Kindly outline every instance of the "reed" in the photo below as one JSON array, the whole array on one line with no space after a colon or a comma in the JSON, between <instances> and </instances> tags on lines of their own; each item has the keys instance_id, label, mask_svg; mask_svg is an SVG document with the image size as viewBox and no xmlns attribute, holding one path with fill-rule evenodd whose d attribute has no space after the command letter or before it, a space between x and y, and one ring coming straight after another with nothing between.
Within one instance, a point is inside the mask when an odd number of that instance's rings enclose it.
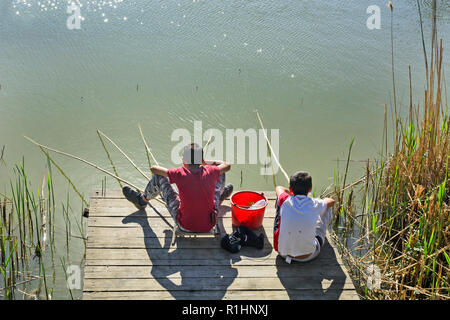
<instances>
[{"instance_id":1,"label":"reed","mask_svg":"<svg viewBox=\"0 0 450 320\"><path fill-rule=\"evenodd\" d=\"M54 256L58 255L57 249L55 245L59 241L56 235L58 228L56 220L58 210L55 200L51 161L47 157L47 168L43 176L42 184L36 191L29 180L24 160L13 167L13 177L10 181L10 195L0 198L0 295L6 299L35 298L53 299L53 290L58 284L56 280L56 272L61 266L54 264ZM71 234L70 230L73 217L69 217L69 211L73 212L70 205L69 188L67 198L61 209L66 223L66 231L59 235L66 237L66 246L69 246ZM29 292L35 291L34 295Z\"/></svg>"},{"instance_id":2,"label":"reed","mask_svg":"<svg viewBox=\"0 0 450 320\"><path fill-rule=\"evenodd\" d=\"M352 187L350 192L357 194L358 203L349 200L345 201L343 196L337 197L337 206L356 222L361 217L357 226L340 221L336 223L342 228L337 233L340 237L338 244L346 260L350 264L354 279L358 281L360 294L369 299L450 299L450 227L449 166L450 142L448 104L442 93L443 81L443 55L442 40L437 41L436 14L436 1L433 1L433 16L432 37L429 64L424 45L426 77L426 87L422 106L418 105L414 107L410 92L409 113L404 119L394 111L393 116L393 153L387 154L387 140L386 115L383 136L381 158L367 163L365 184ZM375 268L380 271L380 286L374 286L370 281L375 275L369 271ZM359 211L363 211L362 215L354 215ZM419 18L422 22L419 3ZM409 86L412 92L411 76Z\"/></svg>"},{"instance_id":3,"label":"reed","mask_svg":"<svg viewBox=\"0 0 450 320\"><path fill-rule=\"evenodd\" d=\"M63 269L66 280L67 282L68 278L66 266L65 260L62 258L60 258L61 265ZM74 298L72 290L69 285L68 288L70 295L71 299L74 300Z\"/></svg>"},{"instance_id":4,"label":"reed","mask_svg":"<svg viewBox=\"0 0 450 320\"><path fill-rule=\"evenodd\" d=\"M3 163L5 166L6 164L4 160L5 145L3 145L0 153L0 163Z\"/></svg>"},{"instance_id":5,"label":"reed","mask_svg":"<svg viewBox=\"0 0 450 320\"><path fill-rule=\"evenodd\" d=\"M99 131L97 129L97 134L104 150L110 162L112 168L116 176L118 176L118 173L113 161L107 148ZM121 181L118 179L116 179L121 189L123 188Z\"/></svg>"}]
</instances>

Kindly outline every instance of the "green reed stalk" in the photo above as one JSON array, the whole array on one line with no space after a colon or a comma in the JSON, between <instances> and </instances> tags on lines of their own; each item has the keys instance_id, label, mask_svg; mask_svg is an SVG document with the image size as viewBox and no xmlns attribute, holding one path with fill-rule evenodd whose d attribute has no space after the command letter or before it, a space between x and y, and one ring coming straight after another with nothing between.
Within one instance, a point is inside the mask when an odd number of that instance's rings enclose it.
<instances>
[{"instance_id":1,"label":"green reed stalk","mask_svg":"<svg viewBox=\"0 0 450 320\"><path fill-rule=\"evenodd\" d=\"M0 155L0 163L3 163L6 167L6 162L4 161L4 157L5 145L3 145Z\"/></svg>"},{"instance_id":2,"label":"green reed stalk","mask_svg":"<svg viewBox=\"0 0 450 320\"><path fill-rule=\"evenodd\" d=\"M7 299L13 299L13 293L14 281L12 277L13 274L11 265L13 265L13 263L14 259L12 258L14 253L17 249L17 243L15 240L13 246L11 249L12 243L13 242L9 241L9 255L7 259L3 262L2 261L2 266L0 267L0 271L3 277L4 281L4 286L3 290L5 290L5 295ZM5 246L4 238L2 237L3 247ZM7 272L8 268L10 269L9 274L9 276Z\"/></svg>"},{"instance_id":3,"label":"green reed stalk","mask_svg":"<svg viewBox=\"0 0 450 320\"><path fill-rule=\"evenodd\" d=\"M47 185L48 203L49 217L52 219L49 219L50 224L49 226L51 229L51 243L54 243L55 227L56 223L55 219L56 205L54 195L53 176L52 171L52 167L49 158L47 158L48 177L47 181ZM51 246L52 259L53 261L53 246Z\"/></svg>"},{"instance_id":4,"label":"green reed stalk","mask_svg":"<svg viewBox=\"0 0 450 320\"><path fill-rule=\"evenodd\" d=\"M40 257L39 262L39 263L41 267L43 279L45 291L46 299L49 300L50 298L48 291L46 275L44 264L44 262L43 264Z\"/></svg>"},{"instance_id":5,"label":"green reed stalk","mask_svg":"<svg viewBox=\"0 0 450 320\"><path fill-rule=\"evenodd\" d=\"M81 199L86 206L90 206L84 197L84 196L76 187L74 183L72 181L62 169L54 160L49 154L49 153L43 150L45 149L44 147L40 147L41 151L44 153L48 160L49 161L54 165L67 181L68 181L72 188L77 194Z\"/></svg>"},{"instance_id":6,"label":"green reed stalk","mask_svg":"<svg viewBox=\"0 0 450 320\"><path fill-rule=\"evenodd\" d=\"M13 181L10 181L12 196L12 198L15 210L18 220L17 227L18 225L19 235L19 239L22 240L23 238L22 223L22 219L21 215L22 209L21 202L22 204L21 197L22 193L21 190L21 186L19 178L17 178L17 172L15 167L14 171L16 175L15 188L14 186L12 182ZM23 254L24 250L23 241L20 241L21 255L22 258Z\"/></svg>"},{"instance_id":7,"label":"green reed stalk","mask_svg":"<svg viewBox=\"0 0 450 320\"><path fill-rule=\"evenodd\" d=\"M243 185L243 172L241 169L240 174L240 179L239 190L241 190Z\"/></svg>"},{"instance_id":8,"label":"green reed stalk","mask_svg":"<svg viewBox=\"0 0 450 320\"><path fill-rule=\"evenodd\" d=\"M67 283L68 278L67 271L65 265L65 261L61 258L60 257L61 265L62 267L65 275L66 281ZM71 290L70 286L67 286L72 300L74 300L73 294L72 292L72 288Z\"/></svg>"},{"instance_id":9,"label":"green reed stalk","mask_svg":"<svg viewBox=\"0 0 450 320\"><path fill-rule=\"evenodd\" d=\"M66 239L66 250L67 258L69 255L69 244L70 226L70 220L68 212L69 210L69 193L67 193L66 204L62 203L63 216L65 221Z\"/></svg>"},{"instance_id":10,"label":"green reed stalk","mask_svg":"<svg viewBox=\"0 0 450 320\"><path fill-rule=\"evenodd\" d=\"M105 152L109 160L114 172L117 177L118 175L118 173L111 157L109 152L108 151L100 134L98 130L97 129L97 134L99 138ZM118 179L116 179L121 189L123 188L121 181Z\"/></svg>"},{"instance_id":11,"label":"green reed stalk","mask_svg":"<svg viewBox=\"0 0 450 320\"><path fill-rule=\"evenodd\" d=\"M345 169L343 182L341 191L339 195L339 199L342 201L344 201L344 194L346 186L346 182L348 173L349 166L351 154L351 152L355 138L352 138L349 148L348 153L346 165L346 169Z\"/></svg>"},{"instance_id":12,"label":"green reed stalk","mask_svg":"<svg viewBox=\"0 0 450 320\"><path fill-rule=\"evenodd\" d=\"M397 148L398 140L398 116L397 105L396 94L395 77L395 73L394 52L394 45L393 24L393 12L394 8L391 1L389 1L389 7L391 12L390 19L391 46L392 72L393 97L394 99L395 121L395 133L396 131L395 142L394 147Z\"/></svg>"}]
</instances>

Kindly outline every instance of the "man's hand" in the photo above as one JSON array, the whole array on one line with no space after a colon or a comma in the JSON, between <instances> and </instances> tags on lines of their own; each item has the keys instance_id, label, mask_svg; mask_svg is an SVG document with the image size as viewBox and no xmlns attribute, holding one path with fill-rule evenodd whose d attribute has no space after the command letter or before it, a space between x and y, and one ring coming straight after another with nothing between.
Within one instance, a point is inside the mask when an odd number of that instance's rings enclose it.
<instances>
[{"instance_id":1,"label":"man's hand","mask_svg":"<svg viewBox=\"0 0 450 320\"><path fill-rule=\"evenodd\" d=\"M168 169L167 169L163 167L157 166L152 166L150 169L153 174L157 174L166 177L168 177Z\"/></svg>"},{"instance_id":2,"label":"man's hand","mask_svg":"<svg viewBox=\"0 0 450 320\"><path fill-rule=\"evenodd\" d=\"M335 200L330 198L325 198L324 200L327 205L327 209L328 208L334 207L333 206L335 202Z\"/></svg>"},{"instance_id":3,"label":"man's hand","mask_svg":"<svg viewBox=\"0 0 450 320\"><path fill-rule=\"evenodd\" d=\"M223 164L218 165L218 166L220 170L220 174L223 174L231 170L231 165L229 163L225 162L221 163Z\"/></svg>"},{"instance_id":4,"label":"man's hand","mask_svg":"<svg viewBox=\"0 0 450 320\"><path fill-rule=\"evenodd\" d=\"M217 166L223 163L223 161L217 160L204 160L202 164L205 165L212 165Z\"/></svg>"},{"instance_id":5,"label":"man's hand","mask_svg":"<svg viewBox=\"0 0 450 320\"><path fill-rule=\"evenodd\" d=\"M220 174L223 174L231 170L231 165L228 163L223 161L217 160L204 160L204 164L218 166L220 170Z\"/></svg>"}]
</instances>

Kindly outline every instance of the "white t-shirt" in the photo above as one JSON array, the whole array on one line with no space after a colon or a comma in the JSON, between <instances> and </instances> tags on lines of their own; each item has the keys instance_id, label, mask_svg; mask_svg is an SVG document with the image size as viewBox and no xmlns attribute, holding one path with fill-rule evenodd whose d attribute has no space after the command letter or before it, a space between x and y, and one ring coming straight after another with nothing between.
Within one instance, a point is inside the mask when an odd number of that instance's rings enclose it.
<instances>
[{"instance_id":1,"label":"white t-shirt","mask_svg":"<svg viewBox=\"0 0 450 320\"><path fill-rule=\"evenodd\" d=\"M319 219L319 215L323 214L327 208L326 202L321 199L312 198L302 195L291 196L285 200L281 206L280 211L281 221L278 242L278 252L283 256L289 255L294 257L313 253L316 248L316 229Z\"/></svg>"}]
</instances>

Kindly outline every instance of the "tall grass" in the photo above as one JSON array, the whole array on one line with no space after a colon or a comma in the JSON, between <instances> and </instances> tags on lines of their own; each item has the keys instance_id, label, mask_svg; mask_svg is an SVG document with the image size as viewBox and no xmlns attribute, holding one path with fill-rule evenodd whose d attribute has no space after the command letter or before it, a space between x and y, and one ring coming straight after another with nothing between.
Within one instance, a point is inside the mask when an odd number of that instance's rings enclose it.
<instances>
[{"instance_id":1,"label":"tall grass","mask_svg":"<svg viewBox=\"0 0 450 320\"><path fill-rule=\"evenodd\" d=\"M4 157L5 149L5 145L3 145L0 153L0 163L6 164L5 163Z\"/></svg>"},{"instance_id":2,"label":"tall grass","mask_svg":"<svg viewBox=\"0 0 450 320\"><path fill-rule=\"evenodd\" d=\"M361 294L374 299L450 299L450 227L449 166L450 144L448 104L443 98L443 53L442 40L438 41L436 23L436 1L432 1L434 14L430 57L425 56L426 86L422 103L414 107L411 100L409 116L404 120L394 113L393 153L384 155L374 162L367 164L365 182L364 186L353 187L347 191L348 197L344 198L340 181L336 183L337 204L343 214L359 224L355 228L355 224L336 222L344 231L340 247L358 283ZM371 280L375 275L367 270L374 270L373 265L380 271L381 286L373 286ZM383 139L388 136L383 131ZM353 198L359 199L356 205Z\"/></svg>"},{"instance_id":3,"label":"tall grass","mask_svg":"<svg viewBox=\"0 0 450 320\"><path fill-rule=\"evenodd\" d=\"M62 220L67 228L62 229L59 221L57 227L57 216L60 212L57 208L54 192L52 169L52 162L47 157L47 169L44 175L42 186L38 188L33 187L28 177L24 158L20 164L13 166L13 177L10 181L10 196L3 195L0 199L0 297L7 299L21 299L25 298L44 299L52 299L54 290L57 286L56 281L56 271L60 269L64 271L65 267L55 263L54 259L57 254L57 246L55 245L58 241L56 234L59 227L66 240L66 248L68 256L71 234L71 225L72 221L76 222L81 238L84 233L83 222L80 214L80 222L73 216L68 194L65 203L62 203Z\"/></svg>"}]
</instances>

